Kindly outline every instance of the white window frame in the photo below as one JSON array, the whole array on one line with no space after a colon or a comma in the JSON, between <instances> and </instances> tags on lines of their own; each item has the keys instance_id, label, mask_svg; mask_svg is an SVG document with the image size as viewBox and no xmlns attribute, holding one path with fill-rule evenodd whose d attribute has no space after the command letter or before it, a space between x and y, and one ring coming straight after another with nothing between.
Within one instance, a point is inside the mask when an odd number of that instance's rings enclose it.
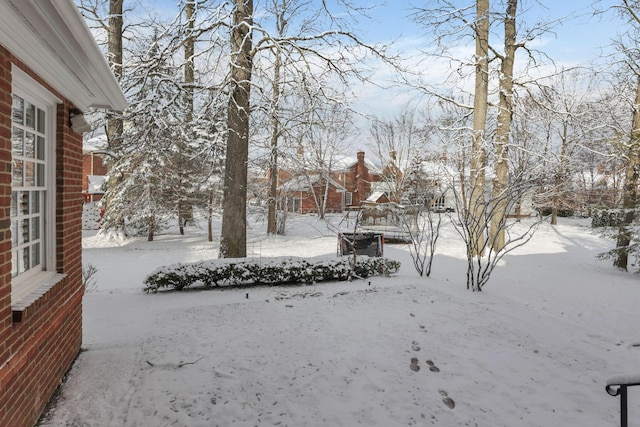
<instances>
[{"instance_id":1,"label":"white window frame","mask_svg":"<svg viewBox=\"0 0 640 427\"><path fill-rule=\"evenodd\" d=\"M34 268L12 278L12 304L24 299L46 282L50 282L56 274L56 182L55 178L56 170L56 124L57 104L61 102L59 99L19 68L13 65L12 70L12 95L17 95L45 112L45 191L44 204L41 208L43 213L40 232L42 243L41 268Z\"/></svg>"},{"instance_id":2,"label":"white window frame","mask_svg":"<svg viewBox=\"0 0 640 427\"><path fill-rule=\"evenodd\" d=\"M345 205L347 206L351 206L353 203L353 193L351 192L345 192Z\"/></svg>"}]
</instances>

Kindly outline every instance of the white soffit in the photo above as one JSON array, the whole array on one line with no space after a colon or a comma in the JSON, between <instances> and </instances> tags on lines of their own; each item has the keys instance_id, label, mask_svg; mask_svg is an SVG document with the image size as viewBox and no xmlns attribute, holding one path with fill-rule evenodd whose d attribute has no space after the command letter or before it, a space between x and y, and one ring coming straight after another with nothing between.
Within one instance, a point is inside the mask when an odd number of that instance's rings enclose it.
<instances>
[{"instance_id":1,"label":"white soffit","mask_svg":"<svg viewBox=\"0 0 640 427\"><path fill-rule=\"evenodd\" d=\"M42 78L83 111L89 107L104 108L121 111L127 107L127 102L99 47L72 0L1 0L0 5L0 43Z\"/></svg>"}]
</instances>

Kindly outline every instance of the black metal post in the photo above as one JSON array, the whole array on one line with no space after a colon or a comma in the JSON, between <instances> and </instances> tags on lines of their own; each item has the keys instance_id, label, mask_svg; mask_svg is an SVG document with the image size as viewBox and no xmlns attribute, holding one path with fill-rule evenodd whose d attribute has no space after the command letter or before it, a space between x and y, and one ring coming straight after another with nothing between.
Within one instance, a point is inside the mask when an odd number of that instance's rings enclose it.
<instances>
[{"instance_id":1,"label":"black metal post","mask_svg":"<svg viewBox=\"0 0 640 427\"><path fill-rule=\"evenodd\" d=\"M628 398L627 388L633 386L640 386L640 375L632 376L628 375L626 376L621 376L610 379L607 383L606 388L606 392L611 396L620 396L620 413L621 427L628 427L628 411L627 396Z\"/></svg>"},{"instance_id":2,"label":"black metal post","mask_svg":"<svg viewBox=\"0 0 640 427\"><path fill-rule=\"evenodd\" d=\"M628 427L627 401L627 386L625 385L621 385L620 387L620 391L621 423L621 427Z\"/></svg>"}]
</instances>

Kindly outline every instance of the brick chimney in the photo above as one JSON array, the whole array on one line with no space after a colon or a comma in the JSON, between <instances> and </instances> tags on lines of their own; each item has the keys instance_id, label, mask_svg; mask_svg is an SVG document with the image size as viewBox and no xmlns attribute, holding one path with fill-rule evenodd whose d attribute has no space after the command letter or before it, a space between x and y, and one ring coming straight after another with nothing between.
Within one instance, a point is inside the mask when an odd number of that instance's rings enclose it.
<instances>
[{"instance_id":1,"label":"brick chimney","mask_svg":"<svg viewBox=\"0 0 640 427\"><path fill-rule=\"evenodd\" d=\"M364 169L364 163L365 153L364 151L360 151L358 152L357 153L358 173L362 173L362 172Z\"/></svg>"}]
</instances>

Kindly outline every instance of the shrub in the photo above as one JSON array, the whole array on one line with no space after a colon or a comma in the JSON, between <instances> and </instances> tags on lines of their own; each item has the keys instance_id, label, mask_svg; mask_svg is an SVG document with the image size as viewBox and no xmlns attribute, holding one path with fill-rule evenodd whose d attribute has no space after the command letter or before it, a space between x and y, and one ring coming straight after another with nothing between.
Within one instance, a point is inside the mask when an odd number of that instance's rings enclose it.
<instances>
[{"instance_id":1,"label":"shrub","mask_svg":"<svg viewBox=\"0 0 640 427\"><path fill-rule=\"evenodd\" d=\"M358 258L355 267L351 267L352 258L317 258L312 260L297 258L279 258L264 262L242 261L227 259L221 259L188 264L177 264L161 267L146 277L144 292L149 293L155 293L160 290L180 290L193 286L204 288L230 286L284 285L333 281L343 281L348 280L353 276L364 278L376 275L389 275L397 272L400 267L400 262L383 258Z\"/></svg>"},{"instance_id":2,"label":"shrub","mask_svg":"<svg viewBox=\"0 0 640 427\"><path fill-rule=\"evenodd\" d=\"M85 268L85 266L82 267L82 280L85 291L87 293L97 290L97 279L96 275L98 271L96 267L92 264L88 264Z\"/></svg>"},{"instance_id":3,"label":"shrub","mask_svg":"<svg viewBox=\"0 0 640 427\"><path fill-rule=\"evenodd\" d=\"M592 217L592 228L607 227L619 227L623 224L624 220L625 211L621 209L605 209L593 212Z\"/></svg>"}]
</instances>

